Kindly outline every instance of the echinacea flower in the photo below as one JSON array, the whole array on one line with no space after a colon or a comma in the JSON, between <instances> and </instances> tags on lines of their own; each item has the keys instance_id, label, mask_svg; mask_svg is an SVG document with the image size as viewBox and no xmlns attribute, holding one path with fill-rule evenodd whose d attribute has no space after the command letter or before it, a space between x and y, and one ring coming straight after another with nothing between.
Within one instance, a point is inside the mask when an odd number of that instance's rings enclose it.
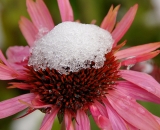
<instances>
[{"instance_id":1,"label":"echinacea flower","mask_svg":"<svg viewBox=\"0 0 160 130\"><path fill-rule=\"evenodd\" d=\"M0 102L0 118L4 118L28 108L26 115L36 110L39 110L46 113L41 125L40 130L51 130L56 114L62 126L62 129L69 130L90 130L90 122L88 116L91 115L100 129L105 130L132 130L136 129L147 130L160 130L160 118L152 114L135 101L139 100L160 103L160 84L152 77L145 73L122 69L125 66L129 66L139 62L151 59L159 54L160 42L145 44L120 50L125 44L126 42L116 45L129 28L135 16L138 6L137 4L130 8L129 10L118 24L116 24L116 18L118 10L120 6L113 8L113 5L99 27L92 24L83 24L79 22L74 22L73 13L70 5L69 0L58 0L58 3L62 20L62 23L55 26L48 10L43 0L27 0L27 6L28 12L31 18L32 22L23 16L19 22L20 28L29 46L24 47L20 46L10 47L7 51L7 60L0 51L0 80L10 80L10 88L17 88L27 90L29 90L29 93L4 101Z\"/></svg>"}]
</instances>

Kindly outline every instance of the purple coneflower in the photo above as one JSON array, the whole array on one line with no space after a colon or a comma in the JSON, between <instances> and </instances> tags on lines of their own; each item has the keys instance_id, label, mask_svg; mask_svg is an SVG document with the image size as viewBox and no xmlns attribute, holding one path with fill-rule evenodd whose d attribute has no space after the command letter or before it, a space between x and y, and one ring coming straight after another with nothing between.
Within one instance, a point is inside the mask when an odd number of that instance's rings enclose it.
<instances>
[{"instance_id":1,"label":"purple coneflower","mask_svg":"<svg viewBox=\"0 0 160 130\"><path fill-rule=\"evenodd\" d=\"M74 21L73 14L69 1L70 0L58 0L58 3L62 20L62 23L55 26L48 10L43 0L27 0L27 9L32 21L22 17L19 23L22 32L29 45L24 47L20 46L10 47L7 51L7 60L0 51L0 80L10 80L10 88L17 88L27 90L29 90L29 93L4 101L0 102L0 118L4 118L28 108L28 114L38 109L46 114L41 125L40 130L51 130L54 120L57 114L59 120L62 125L62 129L69 130L90 130L90 122L88 116L91 115L100 129L105 130L133 130L137 129L146 130L160 130L160 119L152 114L135 101L139 100L160 103L160 84L152 77L145 73L128 70L122 70L123 66L129 66L152 58L159 54L159 50L155 50L160 47L160 42L154 43L150 43L143 45L132 47L122 50L119 49L124 46L126 42L116 45L129 28L135 16L138 6L137 4L130 8L119 23L115 27L117 13L120 6L115 7L111 6L111 8L99 27L92 24L84 24Z\"/></svg>"}]
</instances>

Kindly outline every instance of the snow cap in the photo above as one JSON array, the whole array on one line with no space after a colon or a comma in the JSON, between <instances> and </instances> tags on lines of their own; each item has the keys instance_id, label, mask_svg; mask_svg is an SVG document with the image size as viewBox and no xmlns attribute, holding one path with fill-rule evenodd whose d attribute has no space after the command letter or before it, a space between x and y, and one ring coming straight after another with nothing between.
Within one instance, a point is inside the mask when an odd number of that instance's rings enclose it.
<instances>
[{"instance_id":1,"label":"snow cap","mask_svg":"<svg viewBox=\"0 0 160 130\"><path fill-rule=\"evenodd\" d=\"M91 62L95 63L93 67L97 69L103 67L104 63L105 59L106 61L105 54L106 54L111 51L113 43L114 42L110 33L107 31L95 25L91 24L85 24L74 22L63 22L54 27L53 29L40 39L39 39L35 41L35 45L31 48L31 56L28 63L29 66L33 66L35 70L39 70L40 69L45 70L47 67L51 69L55 69L59 71L60 73L65 74L72 71L72 72L76 72L82 69L90 68Z\"/></svg>"}]
</instances>

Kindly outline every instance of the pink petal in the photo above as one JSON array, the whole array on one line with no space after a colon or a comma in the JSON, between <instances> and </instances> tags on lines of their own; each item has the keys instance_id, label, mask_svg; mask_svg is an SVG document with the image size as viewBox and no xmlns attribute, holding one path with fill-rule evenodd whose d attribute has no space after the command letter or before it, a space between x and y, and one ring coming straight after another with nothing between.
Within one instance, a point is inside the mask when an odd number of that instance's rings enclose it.
<instances>
[{"instance_id":1,"label":"pink petal","mask_svg":"<svg viewBox=\"0 0 160 130\"><path fill-rule=\"evenodd\" d=\"M115 54L116 58L119 59L126 58L134 56L142 55L143 54L148 53L158 48L160 48L160 42L155 42L157 43L151 43L137 46L128 48L128 49L121 50L116 53Z\"/></svg>"},{"instance_id":2,"label":"pink petal","mask_svg":"<svg viewBox=\"0 0 160 130\"><path fill-rule=\"evenodd\" d=\"M96 20L94 19L93 19L90 24L94 24L95 25L96 24Z\"/></svg>"},{"instance_id":3,"label":"pink petal","mask_svg":"<svg viewBox=\"0 0 160 130\"><path fill-rule=\"evenodd\" d=\"M43 1L44 0L36 0L35 2L32 0L27 0L27 9L30 16L32 20L32 21L37 28L39 30L44 28L48 29L49 32L52 28L53 30L54 24L52 20L51 16L46 6Z\"/></svg>"},{"instance_id":4,"label":"pink petal","mask_svg":"<svg viewBox=\"0 0 160 130\"><path fill-rule=\"evenodd\" d=\"M130 82L124 81L119 81L116 87L116 90L122 92L127 95L128 95L137 100L146 101L158 103L160 103L160 98L149 92L142 88L141 88L138 86Z\"/></svg>"},{"instance_id":5,"label":"pink petal","mask_svg":"<svg viewBox=\"0 0 160 130\"><path fill-rule=\"evenodd\" d=\"M121 70L119 74L121 75L121 77L129 81L129 82L133 82L132 83L137 85L138 86L151 93L154 95L155 95L160 98L160 84L151 76L145 73L135 71L127 70Z\"/></svg>"},{"instance_id":6,"label":"pink petal","mask_svg":"<svg viewBox=\"0 0 160 130\"><path fill-rule=\"evenodd\" d=\"M110 121L105 117L101 115L97 117L99 118L98 119L100 126L101 130L113 130L111 126Z\"/></svg>"},{"instance_id":7,"label":"pink petal","mask_svg":"<svg viewBox=\"0 0 160 130\"><path fill-rule=\"evenodd\" d=\"M112 46L116 46L117 42L122 38L127 31L131 25L134 19L138 6L137 4L135 5L129 9L129 10L118 24L114 30L113 30L112 34L113 38L115 41L114 40L114 45Z\"/></svg>"},{"instance_id":8,"label":"pink petal","mask_svg":"<svg viewBox=\"0 0 160 130\"><path fill-rule=\"evenodd\" d=\"M160 124L160 117L154 116L154 117L159 124Z\"/></svg>"},{"instance_id":9,"label":"pink petal","mask_svg":"<svg viewBox=\"0 0 160 130\"><path fill-rule=\"evenodd\" d=\"M26 94L10 99L0 102L0 118L4 118L10 116L23 110L28 107L27 105L20 103L19 99L20 100L22 100L26 102L30 102L34 97L35 95L31 93L27 94Z\"/></svg>"},{"instance_id":10,"label":"pink petal","mask_svg":"<svg viewBox=\"0 0 160 130\"><path fill-rule=\"evenodd\" d=\"M112 5L109 10L108 13L103 20L100 27L104 29L106 29L108 25L109 20L112 15L113 11L113 7L114 9L113 5Z\"/></svg>"},{"instance_id":11,"label":"pink petal","mask_svg":"<svg viewBox=\"0 0 160 130\"><path fill-rule=\"evenodd\" d=\"M31 49L27 46L23 47L25 46L12 46L14 47L9 47L7 50L6 54L8 58L8 62L10 63L11 67L18 71L22 70L23 71L24 69L24 65L25 67L28 63L28 59L30 55L30 51L28 50Z\"/></svg>"},{"instance_id":12,"label":"pink petal","mask_svg":"<svg viewBox=\"0 0 160 130\"><path fill-rule=\"evenodd\" d=\"M1 62L1 61L6 65L10 67L10 65L4 56L1 50L0 51L0 64Z\"/></svg>"},{"instance_id":13,"label":"pink petal","mask_svg":"<svg viewBox=\"0 0 160 130\"><path fill-rule=\"evenodd\" d=\"M53 106L52 111L50 114L46 114L41 125L41 126L40 130L51 130L54 120L59 109L58 110L55 106L54 108Z\"/></svg>"},{"instance_id":14,"label":"pink petal","mask_svg":"<svg viewBox=\"0 0 160 130\"><path fill-rule=\"evenodd\" d=\"M84 111L82 110L78 110L77 113L75 126L76 130L90 130L90 122L88 117Z\"/></svg>"},{"instance_id":15,"label":"pink petal","mask_svg":"<svg viewBox=\"0 0 160 130\"><path fill-rule=\"evenodd\" d=\"M127 122L126 123L128 130L139 130L139 129L133 126Z\"/></svg>"},{"instance_id":16,"label":"pink petal","mask_svg":"<svg viewBox=\"0 0 160 130\"><path fill-rule=\"evenodd\" d=\"M160 125L158 123L154 118L152 114L150 113L143 107L135 101L135 100L128 96L122 94L119 92L115 91L107 95L107 97L110 103L121 117L129 123L135 127L142 130L156 130L160 129Z\"/></svg>"},{"instance_id":17,"label":"pink petal","mask_svg":"<svg viewBox=\"0 0 160 130\"><path fill-rule=\"evenodd\" d=\"M70 114L68 112L66 115L66 112L64 116L65 124L65 128L66 126L65 130L74 130L74 128L72 122L72 118Z\"/></svg>"},{"instance_id":18,"label":"pink petal","mask_svg":"<svg viewBox=\"0 0 160 130\"><path fill-rule=\"evenodd\" d=\"M104 105L103 105L99 102L98 101L94 101L94 106L97 107L98 111L99 109L100 114L107 117L108 119L108 114Z\"/></svg>"},{"instance_id":19,"label":"pink petal","mask_svg":"<svg viewBox=\"0 0 160 130\"><path fill-rule=\"evenodd\" d=\"M103 102L105 105L108 113L109 119L111 123L113 130L128 130L128 128L126 128L126 125L124 121L110 105L107 100L108 99L104 99Z\"/></svg>"},{"instance_id":20,"label":"pink petal","mask_svg":"<svg viewBox=\"0 0 160 130\"><path fill-rule=\"evenodd\" d=\"M121 62L122 67L124 64L126 66L138 63L139 62L145 61L151 59L159 54L160 52L159 50L152 52L151 52L136 56L137 57L129 58Z\"/></svg>"},{"instance_id":21,"label":"pink petal","mask_svg":"<svg viewBox=\"0 0 160 130\"><path fill-rule=\"evenodd\" d=\"M32 104L32 108L47 108L48 107L50 108L54 105L50 104L47 104L43 102L40 100L40 96L38 95L36 95L34 99L33 99L31 103L32 103L31 106Z\"/></svg>"},{"instance_id":22,"label":"pink petal","mask_svg":"<svg viewBox=\"0 0 160 130\"><path fill-rule=\"evenodd\" d=\"M90 108L90 112L91 112L93 117L97 117L97 116L101 115L101 114L98 109L95 105L91 105Z\"/></svg>"},{"instance_id":23,"label":"pink petal","mask_svg":"<svg viewBox=\"0 0 160 130\"><path fill-rule=\"evenodd\" d=\"M36 35L37 37L38 31L36 27L35 27L33 23L26 18L25 17L21 17L20 21L19 22L19 26L22 33L26 40L30 46L33 46L34 41L36 40Z\"/></svg>"},{"instance_id":24,"label":"pink petal","mask_svg":"<svg viewBox=\"0 0 160 130\"><path fill-rule=\"evenodd\" d=\"M8 61L16 63L17 62L21 63L22 62L27 59L28 59L29 55L30 57L29 47L27 46L23 47L25 46L16 46L12 47L9 47L6 52L7 58L8 56Z\"/></svg>"},{"instance_id":25,"label":"pink petal","mask_svg":"<svg viewBox=\"0 0 160 130\"><path fill-rule=\"evenodd\" d=\"M67 21L73 21L74 20L73 15L73 11L71 6L69 2L69 0L57 0L58 2L58 4L60 11L62 22Z\"/></svg>"},{"instance_id":26,"label":"pink petal","mask_svg":"<svg viewBox=\"0 0 160 130\"><path fill-rule=\"evenodd\" d=\"M117 5L113 11L113 7L112 5L108 13L105 17L103 21L102 22L101 26L100 27L109 31L110 33L112 31L115 25L117 15L120 5L118 5L118 7Z\"/></svg>"},{"instance_id":27,"label":"pink petal","mask_svg":"<svg viewBox=\"0 0 160 130\"><path fill-rule=\"evenodd\" d=\"M26 90L31 89L31 86L25 83L21 83L17 82L19 83L15 82L11 82L8 84L12 84L7 88L18 88Z\"/></svg>"},{"instance_id":28,"label":"pink petal","mask_svg":"<svg viewBox=\"0 0 160 130\"><path fill-rule=\"evenodd\" d=\"M8 80L17 78L19 75L16 71L9 67L1 63L0 64L0 79L3 80Z\"/></svg>"},{"instance_id":29,"label":"pink petal","mask_svg":"<svg viewBox=\"0 0 160 130\"><path fill-rule=\"evenodd\" d=\"M108 118L103 115L101 115L100 111L98 109L95 105L91 105L90 108L90 112L91 112L94 119L99 128L103 130L112 130L111 124Z\"/></svg>"}]
</instances>

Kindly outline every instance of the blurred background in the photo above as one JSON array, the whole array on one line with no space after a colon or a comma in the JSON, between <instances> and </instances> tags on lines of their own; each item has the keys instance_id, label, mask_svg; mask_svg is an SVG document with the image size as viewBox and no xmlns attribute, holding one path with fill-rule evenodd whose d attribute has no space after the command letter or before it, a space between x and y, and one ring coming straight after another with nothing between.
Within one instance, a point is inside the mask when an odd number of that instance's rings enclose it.
<instances>
[{"instance_id":1,"label":"blurred background","mask_svg":"<svg viewBox=\"0 0 160 130\"><path fill-rule=\"evenodd\" d=\"M83 23L89 23L93 20L96 20L96 24L99 25L107 13L111 5L115 6L119 4L121 5L118 16L117 21L119 21L129 8L138 2L139 6L138 11L134 21L131 27L121 41L127 40L127 46L133 46L153 42L160 41L160 0L101 0L70 0L72 7L74 11L75 20L79 20ZM18 23L21 16L25 16L29 18L26 8L26 0L0 0L0 46L1 50L5 53L6 49L10 46L21 45L25 46L27 43L21 33L19 27ZM37 111L32 114L21 119L15 120L16 117L21 115L16 115L0 120L0 130L38 130L41 122L44 115L41 112ZM16 89L7 89L7 81L5 82L0 82L0 101L14 97L19 95L26 92L24 91L20 91ZM58 8L57 1L55 0L44 0L52 15L54 21L56 25L61 22L60 16ZM139 102L155 115L160 116L160 105L154 104L153 103ZM152 67L156 66L159 70L160 62L160 56L154 58L153 61L145 63L150 65ZM54 124L54 130L58 130L60 126L57 119ZM98 129L92 119L91 120L92 130L98 130ZM160 83L160 72L157 71L156 76L158 77L157 79Z\"/></svg>"}]
</instances>

